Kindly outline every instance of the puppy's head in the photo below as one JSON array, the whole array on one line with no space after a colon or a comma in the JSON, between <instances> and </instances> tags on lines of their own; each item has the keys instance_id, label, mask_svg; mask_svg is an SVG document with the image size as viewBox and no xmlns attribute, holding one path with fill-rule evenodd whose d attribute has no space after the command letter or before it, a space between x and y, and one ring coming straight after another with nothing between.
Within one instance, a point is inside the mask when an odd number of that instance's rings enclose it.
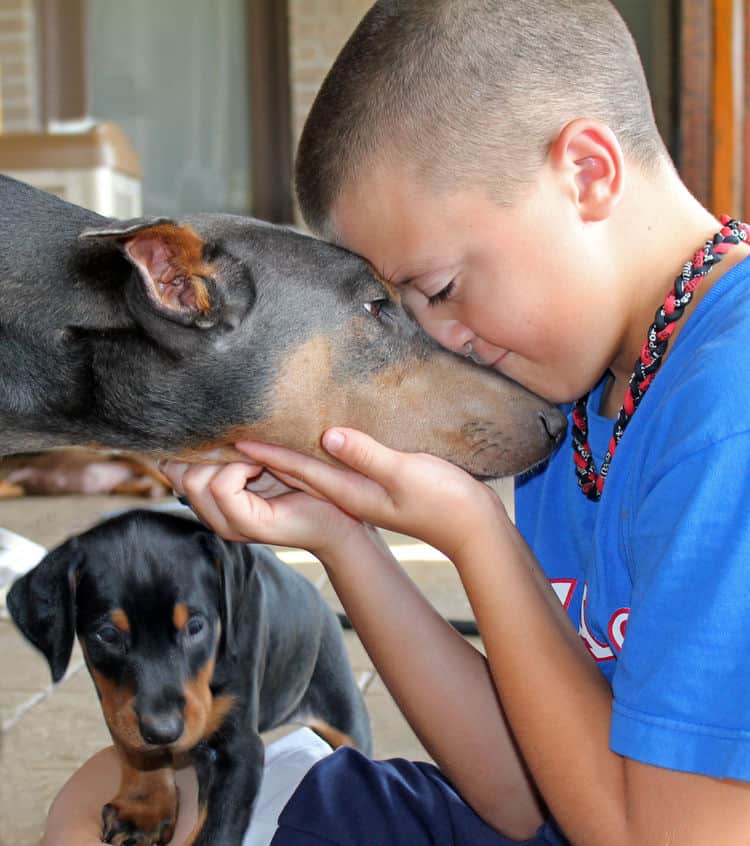
<instances>
[{"instance_id":1,"label":"puppy's head","mask_svg":"<svg viewBox=\"0 0 750 846\"><path fill-rule=\"evenodd\" d=\"M55 548L31 571L14 584L8 595L8 608L17 627L47 658L54 682L64 676L77 634L110 731L119 743L133 751L146 751L167 746L176 751L187 750L216 731L232 708L233 698L213 694L211 685L220 652L233 649L232 592L238 570L244 570L239 545L228 545L192 520L136 510L114 518Z\"/></svg>"}]
</instances>

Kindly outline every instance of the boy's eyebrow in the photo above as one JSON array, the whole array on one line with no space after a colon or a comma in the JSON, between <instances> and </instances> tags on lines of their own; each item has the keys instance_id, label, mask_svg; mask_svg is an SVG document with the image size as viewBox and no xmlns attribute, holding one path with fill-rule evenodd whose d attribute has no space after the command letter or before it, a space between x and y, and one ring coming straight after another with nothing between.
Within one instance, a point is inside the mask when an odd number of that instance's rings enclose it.
<instances>
[{"instance_id":1,"label":"boy's eyebrow","mask_svg":"<svg viewBox=\"0 0 750 846\"><path fill-rule=\"evenodd\" d=\"M390 287L403 287L408 285L416 279L419 274L414 274L397 281L395 277L398 275L398 267L392 274L387 274L384 269L378 269L372 262L370 265L375 275L385 284Z\"/></svg>"}]
</instances>

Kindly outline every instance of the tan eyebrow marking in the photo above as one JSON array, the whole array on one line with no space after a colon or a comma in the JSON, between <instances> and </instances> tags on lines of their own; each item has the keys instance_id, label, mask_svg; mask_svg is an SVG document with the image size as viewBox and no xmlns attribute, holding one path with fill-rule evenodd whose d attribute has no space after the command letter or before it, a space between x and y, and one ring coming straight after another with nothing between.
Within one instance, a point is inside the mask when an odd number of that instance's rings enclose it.
<instances>
[{"instance_id":1,"label":"tan eyebrow marking","mask_svg":"<svg viewBox=\"0 0 750 846\"><path fill-rule=\"evenodd\" d=\"M174 607L172 619L174 626L178 631L182 630L187 623L190 615L188 607L183 603L177 603Z\"/></svg>"},{"instance_id":2,"label":"tan eyebrow marking","mask_svg":"<svg viewBox=\"0 0 750 846\"><path fill-rule=\"evenodd\" d=\"M389 299L394 302L400 303L401 299L400 293L397 287L390 278L387 277L374 266L370 264L370 267L373 274L384 287Z\"/></svg>"},{"instance_id":3,"label":"tan eyebrow marking","mask_svg":"<svg viewBox=\"0 0 750 846\"><path fill-rule=\"evenodd\" d=\"M110 618L115 627L122 632L126 633L130 632L130 625L128 617L124 610L119 608L111 611Z\"/></svg>"}]
</instances>

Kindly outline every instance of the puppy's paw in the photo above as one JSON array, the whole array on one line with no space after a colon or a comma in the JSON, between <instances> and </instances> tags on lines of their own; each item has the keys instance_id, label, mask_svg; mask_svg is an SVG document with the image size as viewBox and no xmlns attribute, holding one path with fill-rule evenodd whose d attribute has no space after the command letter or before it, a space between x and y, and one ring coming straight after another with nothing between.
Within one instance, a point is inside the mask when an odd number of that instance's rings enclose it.
<instances>
[{"instance_id":1,"label":"puppy's paw","mask_svg":"<svg viewBox=\"0 0 750 846\"><path fill-rule=\"evenodd\" d=\"M172 839L177 817L177 796L175 791L172 795L160 797L128 797L118 796L102 808L103 829L102 838L104 842L116 846L156 846L169 843Z\"/></svg>"}]
</instances>

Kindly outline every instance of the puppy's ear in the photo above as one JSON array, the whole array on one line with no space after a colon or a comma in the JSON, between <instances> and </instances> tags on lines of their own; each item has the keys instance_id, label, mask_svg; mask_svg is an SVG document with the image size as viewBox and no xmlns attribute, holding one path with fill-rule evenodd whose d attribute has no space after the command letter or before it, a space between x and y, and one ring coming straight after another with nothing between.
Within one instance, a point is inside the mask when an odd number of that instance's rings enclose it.
<instances>
[{"instance_id":1,"label":"puppy's ear","mask_svg":"<svg viewBox=\"0 0 750 846\"><path fill-rule=\"evenodd\" d=\"M196 231L189 226L180 225L166 218L153 218L117 222L99 229L83 231L79 238L88 241L96 240L115 242L129 262L137 270L147 305L161 317L186 326L209 328L217 322L222 301L221 293L215 281L215 270L204 258L205 244ZM130 304L138 312L137 303Z\"/></svg>"},{"instance_id":2,"label":"puppy's ear","mask_svg":"<svg viewBox=\"0 0 750 846\"><path fill-rule=\"evenodd\" d=\"M205 533L202 538L206 548L219 573L220 585L220 616L222 627L222 638L225 651L231 657L237 657L239 646L237 634L240 623L239 617L247 583L252 576L253 560L246 560L245 552L246 544L225 541L214 533Z\"/></svg>"},{"instance_id":3,"label":"puppy's ear","mask_svg":"<svg viewBox=\"0 0 750 846\"><path fill-rule=\"evenodd\" d=\"M7 596L7 607L14 622L25 637L45 655L49 665L53 681L58 682L63 676L70 660L75 634L75 586L77 573L85 557L78 543L73 539L54 549L39 564L13 584Z\"/></svg>"}]
</instances>

